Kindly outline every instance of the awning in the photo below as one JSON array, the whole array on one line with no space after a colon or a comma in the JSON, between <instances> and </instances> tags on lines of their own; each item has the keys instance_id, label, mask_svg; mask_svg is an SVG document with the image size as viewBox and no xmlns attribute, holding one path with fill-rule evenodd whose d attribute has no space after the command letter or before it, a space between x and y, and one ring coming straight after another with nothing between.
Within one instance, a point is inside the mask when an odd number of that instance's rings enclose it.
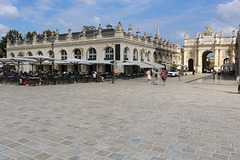
<instances>
[{"instance_id":1,"label":"awning","mask_svg":"<svg viewBox=\"0 0 240 160\"><path fill-rule=\"evenodd\" d=\"M164 68L166 67L162 65L154 62L142 62L153 66L155 67L153 68Z\"/></svg>"},{"instance_id":2,"label":"awning","mask_svg":"<svg viewBox=\"0 0 240 160\"><path fill-rule=\"evenodd\" d=\"M112 65L114 63L110 63L114 61L112 60L107 60L101 61L95 60L91 61L93 60L89 61L87 61L88 63L93 64L108 64Z\"/></svg>"},{"instance_id":3,"label":"awning","mask_svg":"<svg viewBox=\"0 0 240 160\"><path fill-rule=\"evenodd\" d=\"M140 67L141 68L154 68L154 66L150 65L149 64L137 61L130 61L130 63L132 63ZM128 62L129 62L129 61L128 60Z\"/></svg>"},{"instance_id":4,"label":"awning","mask_svg":"<svg viewBox=\"0 0 240 160\"><path fill-rule=\"evenodd\" d=\"M173 65L166 63L162 63L162 65L171 66Z\"/></svg>"},{"instance_id":5,"label":"awning","mask_svg":"<svg viewBox=\"0 0 240 160\"><path fill-rule=\"evenodd\" d=\"M224 67L234 67L234 64L227 63L225 64L221 65Z\"/></svg>"}]
</instances>

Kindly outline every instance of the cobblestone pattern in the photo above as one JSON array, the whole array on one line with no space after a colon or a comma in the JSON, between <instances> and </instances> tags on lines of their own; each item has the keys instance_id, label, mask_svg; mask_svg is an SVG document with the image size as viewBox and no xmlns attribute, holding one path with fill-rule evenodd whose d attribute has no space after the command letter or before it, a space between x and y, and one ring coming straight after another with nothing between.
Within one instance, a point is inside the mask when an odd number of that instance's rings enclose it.
<instances>
[{"instance_id":1,"label":"cobblestone pattern","mask_svg":"<svg viewBox=\"0 0 240 160\"><path fill-rule=\"evenodd\" d=\"M29 87L0 84L1 91L0 112L0 160L10 159L25 160L43 160L47 159L52 160L92 160L183 160L187 159L198 160L240 160L240 97L237 93L237 84L231 80L212 80L207 74L194 75L183 76L180 82L177 78L168 78L165 87L160 81L160 85L148 84L145 78L126 80L117 80L113 86L110 82L98 83L85 83L66 85Z\"/></svg>"}]
</instances>

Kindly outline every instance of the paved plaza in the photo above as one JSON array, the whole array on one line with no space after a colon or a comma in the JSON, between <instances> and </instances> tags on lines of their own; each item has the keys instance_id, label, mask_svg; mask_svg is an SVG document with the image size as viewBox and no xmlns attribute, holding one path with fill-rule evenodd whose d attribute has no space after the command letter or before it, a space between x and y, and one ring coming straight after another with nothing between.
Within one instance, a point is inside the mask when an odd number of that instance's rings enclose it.
<instances>
[{"instance_id":1,"label":"paved plaza","mask_svg":"<svg viewBox=\"0 0 240 160\"><path fill-rule=\"evenodd\" d=\"M211 75L205 74L183 76L180 82L177 78L168 78L165 87L162 82L158 85L148 84L146 78L142 78L127 80L117 80L113 86L110 82L94 83L83 83L66 85L29 87L0 84L1 93L0 97L0 160L10 159L25 160L35 159L40 160L79 160L164 160L182 160L186 159L197 160L240 160L240 96L237 92L237 83L233 80L226 79L218 80L211 79Z\"/></svg>"}]
</instances>

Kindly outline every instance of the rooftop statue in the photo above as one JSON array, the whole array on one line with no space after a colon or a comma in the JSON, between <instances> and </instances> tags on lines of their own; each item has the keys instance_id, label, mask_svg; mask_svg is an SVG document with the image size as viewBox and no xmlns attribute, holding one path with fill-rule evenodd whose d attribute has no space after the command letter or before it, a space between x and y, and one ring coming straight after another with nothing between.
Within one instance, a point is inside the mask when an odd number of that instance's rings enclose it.
<instances>
[{"instance_id":1,"label":"rooftop statue","mask_svg":"<svg viewBox=\"0 0 240 160\"><path fill-rule=\"evenodd\" d=\"M205 30L204 35L209 35L213 33L211 30L211 27L206 27L206 32Z\"/></svg>"}]
</instances>

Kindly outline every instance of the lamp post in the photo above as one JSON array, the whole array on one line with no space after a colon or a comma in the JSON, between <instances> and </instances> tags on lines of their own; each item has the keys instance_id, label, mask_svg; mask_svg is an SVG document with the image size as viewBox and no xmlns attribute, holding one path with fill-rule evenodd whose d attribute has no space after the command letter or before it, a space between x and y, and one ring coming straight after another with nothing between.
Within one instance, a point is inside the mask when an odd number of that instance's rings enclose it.
<instances>
[{"instance_id":1,"label":"lamp post","mask_svg":"<svg viewBox=\"0 0 240 160\"><path fill-rule=\"evenodd\" d=\"M229 58L229 62L230 64L230 60L231 52L230 49L228 53Z\"/></svg>"},{"instance_id":2,"label":"lamp post","mask_svg":"<svg viewBox=\"0 0 240 160\"><path fill-rule=\"evenodd\" d=\"M54 45L55 37L54 32L52 32L50 37L52 44L52 58L54 58L54 53L53 48L54 50ZM52 76L55 76L54 65L54 60L52 60Z\"/></svg>"}]
</instances>

